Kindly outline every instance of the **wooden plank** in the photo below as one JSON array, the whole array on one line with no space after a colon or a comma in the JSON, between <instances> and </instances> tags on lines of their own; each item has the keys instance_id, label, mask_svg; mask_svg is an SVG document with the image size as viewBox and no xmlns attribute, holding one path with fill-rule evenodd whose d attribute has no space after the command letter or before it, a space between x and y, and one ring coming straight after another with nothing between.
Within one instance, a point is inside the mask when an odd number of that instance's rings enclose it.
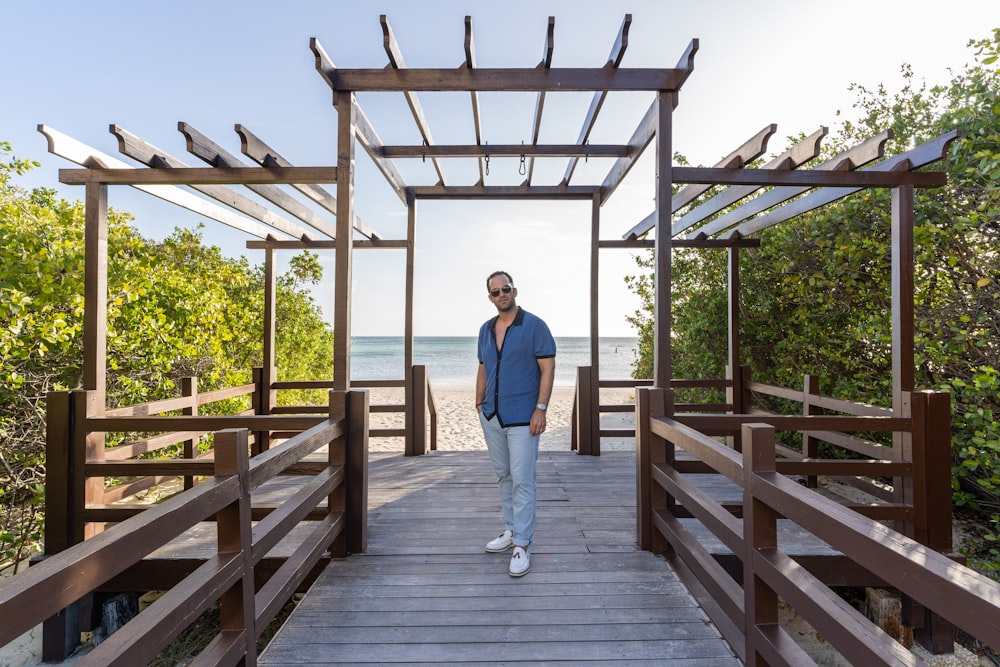
<instances>
[{"instance_id":1,"label":"wooden plank","mask_svg":"<svg viewBox=\"0 0 1000 667\"><path fill-rule=\"evenodd\" d=\"M590 199L599 188L592 186L568 186L564 185L550 186L493 186L473 185L471 186L418 186L407 189L418 198L429 199L443 199L447 198L466 199L486 198L493 199Z\"/></svg>"},{"instance_id":2,"label":"wooden plank","mask_svg":"<svg viewBox=\"0 0 1000 667\"><path fill-rule=\"evenodd\" d=\"M658 556L638 550L634 541L634 455L630 452L610 452L600 457L579 456L569 451L540 451L538 473L538 527L532 551L532 573L519 580L506 574L510 554L487 554L482 547L502 524L495 477L486 452L433 451L419 458L373 452L369 470L369 540L366 552L329 565L261 656L260 665L327 664L480 664L484 655L502 656L502 661L623 664L740 664L673 572Z\"/></svg>"},{"instance_id":3,"label":"wooden plank","mask_svg":"<svg viewBox=\"0 0 1000 667\"><path fill-rule=\"evenodd\" d=\"M464 20L465 28L465 34L464 45L466 58L465 59L465 68L472 69L476 68L475 59L475 52L471 16L466 15ZM471 102L476 142L477 145L482 145L481 116L480 113L478 91L470 91ZM479 171L479 184L485 184L485 174L483 161L481 158L477 160Z\"/></svg>"},{"instance_id":4,"label":"wooden plank","mask_svg":"<svg viewBox=\"0 0 1000 667\"><path fill-rule=\"evenodd\" d=\"M519 157L523 155L532 158L537 156L550 157L626 157L632 154L632 149L626 145L608 144L550 144L546 145L504 144L446 145L424 146L388 145L381 147L377 152L383 156L390 158L459 157L481 157L487 155L491 157Z\"/></svg>"},{"instance_id":5,"label":"wooden plank","mask_svg":"<svg viewBox=\"0 0 1000 667\"><path fill-rule=\"evenodd\" d=\"M254 220L207 201L175 186L132 184L135 188L200 215L262 239L268 238L274 231ZM39 125L38 129L47 139L49 152L53 154L85 167L98 166L105 169L125 169L134 170L129 164L86 145L58 131L44 125Z\"/></svg>"},{"instance_id":6,"label":"wooden plank","mask_svg":"<svg viewBox=\"0 0 1000 667\"><path fill-rule=\"evenodd\" d=\"M667 68L551 68L547 70L534 68L478 68L474 70L458 69L421 69L413 68L397 70L331 68L323 72L334 91L372 92L481 91L512 92L558 91L675 91L686 72Z\"/></svg>"},{"instance_id":7,"label":"wooden plank","mask_svg":"<svg viewBox=\"0 0 1000 667\"><path fill-rule=\"evenodd\" d=\"M235 129L241 140L241 152L262 166L272 167L294 167L291 163L242 124L236 124ZM336 198L326 190L316 184L292 183L293 187L326 210L336 215L337 207ZM375 239L381 237L356 215L353 224L355 230L367 238Z\"/></svg>"},{"instance_id":8,"label":"wooden plank","mask_svg":"<svg viewBox=\"0 0 1000 667\"><path fill-rule=\"evenodd\" d=\"M337 229L328 221L276 186L265 184L263 185L248 185L249 189L271 202L333 240ZM188 151L213 167L234 168L248 167L243 162L187 123L179 121L178 130L185 136Z\"/></svg>"},{"instance_id":9,"label":"wooden plank","mask_svg":"<svg viewBox=\"0 0 1000 667\"><path fill-rule=\"evenodd\" d=\"M550 69L554 50L554 32L555 16L549 16L542 59L537 67ZM546 92L540 90L537 94L532 129L532 145L537 147ZM534 159L533 154L528 161L526 178L523 184L530 185L533 177ZM472 91L473 96L477 95L476 91ZM474 68L474 63L469 66Z\"/></svg>"}]
</instances>

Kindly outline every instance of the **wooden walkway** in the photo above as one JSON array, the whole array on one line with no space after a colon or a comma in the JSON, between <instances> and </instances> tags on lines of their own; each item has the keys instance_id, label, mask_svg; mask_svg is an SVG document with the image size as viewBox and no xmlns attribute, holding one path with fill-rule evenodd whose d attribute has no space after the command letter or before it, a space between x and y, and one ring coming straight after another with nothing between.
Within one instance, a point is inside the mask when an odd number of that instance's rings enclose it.
<instances>
[{"instance_id":1,"label":"wooden walkway","mask_svg":"<svg viewBox=\"0 0 1000 667\"><path fill-rule=\"evenodd\" d=\"M568 452L541 451L538 468L538 517L530 573L518 580L507 575L509 554L488 554L483 546L503 528L495 480L485 451L469 452L434 452L422 457L374 454L370 463L368 552L329 565L260 657L259 664L272 666L381 664L534 665L604 664L737 665L741 663L664 559L638 550L635 544L635 484L634 453L609 452L597 458Z\"/></svg>"}]
</instances>

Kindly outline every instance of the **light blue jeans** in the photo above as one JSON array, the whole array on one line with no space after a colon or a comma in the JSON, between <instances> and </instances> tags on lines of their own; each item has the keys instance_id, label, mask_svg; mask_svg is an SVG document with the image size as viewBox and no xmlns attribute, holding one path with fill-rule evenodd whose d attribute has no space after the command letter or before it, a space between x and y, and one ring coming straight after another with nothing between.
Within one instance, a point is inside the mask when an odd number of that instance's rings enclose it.
<instances>
[{"instance_id":1,"label":"light blue jeans","mask_svg":"<svg viewBox=\"0 0 1000 667\"><path fill-rule=\"evenodd\" d=\"M532 543L536 516L536 466L539 444L539 436L530 434L528 425L502 428L496 415L489 421L479 412L480 420L488 450L498 481L500 497L506 529L513 531L513 544L527 547Z\"/></svg>"}]
</instances>

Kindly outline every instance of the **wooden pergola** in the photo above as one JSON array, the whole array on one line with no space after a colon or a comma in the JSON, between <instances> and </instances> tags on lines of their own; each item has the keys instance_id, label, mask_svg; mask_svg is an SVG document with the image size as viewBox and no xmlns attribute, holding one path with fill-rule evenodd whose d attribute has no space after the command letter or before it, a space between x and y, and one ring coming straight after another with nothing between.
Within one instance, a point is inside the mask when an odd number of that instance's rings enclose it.
<instances>
[{"instance_id":1,"label":"wooden pergola","mask_svg":"<svg viewBox=\"0 0 1000 667\"><path fill-rule=\"evenodd\" d=\"M553 68L554 18L549 19L542 59L536 67L496 69L477 67L471 17L465 17L465 61L453 69L408 68L386 16L380 17L388 66L369 69L338 69L317 39L310 40L317 70L332 91L337 118L337 165L298 168L243 125L236 125L242 151L253 167L186 123L178 123L191 153L210 166L194 168L116 125L110 126L123 154L146 165L137 169L43 126L39 128L49 139L50 151L87 168L60 172L62 182L87 185L87 274L84 388L104 391L106 355L106 260L104 244L108 185L128 184L257 237L246 247L265 251L266 303L261 385L275 387L275 254L280 249L332 249L335 253L334 327L336 338L332 388L350 389L352 259L355 249L405 248L405 367L407 453L423 453L424 410L426 379L412 376L416 203L422 199L537 199L591 201L590 308L591 367L578 375L576 445L580 453L600 453L598 322L600 249L655 247L656 297L654 387L671 386L671 249L685 247L726 247L731 254L729 367L740 368L738 250L760 242L751 235L865 187L894 187L895 253L893 307L894 394L913 387L912 252L913 187L943 185L945 175L914 171L942 156L950 135L863 170L859 169L880 157L889 133L882 133L816 167L803 168L818 155L823 128L758 169L744 168L763 154L777 126L769 125L709 169L672 166L672 116L682 86L693 70L698 41L693 39L674 68L622 68L632 16L626 14L604 64L588 68ZM385 239L354 214L355 155L360 144L409 213L405 239ZM600 239L601 210L649 146L655 150L655 209L618 240ZM480 92L527 91L537 94L529 144L489 145L480 118ZM440 92L469 92L475 134L466 145L438 145L434 140L418 95ZM384 145L356 100L359 92L402 93L412 114L420 138L409 145ZM626 91L645 91L654 99L630 136L615 144L592 144L588 141L607 96ZM568 91L593 93L575 144L539 144L546 95ZM518 156L526 165L526 179L517 186L489 185L489 159ZM473 184L450 184L442 166L444 157L477 160L480 178ZM431 160L437 180L428 184L406 184L396 162L409 159ZM614 158L601 183L578 183L574 177L580 158ZM534 183L535 160L565 159L565 173L559 184ZM245 186L277 208L264 207L227 185ZM730 186L692 210L690 205L713 186ZM274 390L268 388L261 412L269 415L276 406ZM178 188L186 184L222 206ZM284 190L288 184L307 204ZM714 214L745 201L720 217ZM641 238L655 229L654 241ZM336 184L332 193L320 185Z\"/></svg>"},{"instance_id":2,"label":"wooden pergola","mask_svg":"<svg viewBox=\"0 0 1000 667\"><path fill-rule=\"evenodd\" d=\"M914 391L914 188L944 186L946 174L918 170L943 158L955 131L887 159L883 154L890 132L882 132L813 167L827 130L822 128L757 168L777 127L770 124L709 168L672 165L673 114L683 84L692 73L699 42L693 39L673 68L623 68L631 16L626 14L605 62L590 68L553 68L554 19L549 19L542 60L535 67L492 69L476 65L471 18L465 17L465 60L456 68L407 68L387 18L381 17L388 67L338 69L316 39L310 41L318 72L331 89L337 118L337 161L333 166L296 167L243 125L236 125L246 162L183 122L188 151L209 165L194 168L119 127L111 126L123 154L143 164L138 169L41 125L51 151L85 168L60 171L61 182L86 186L86 274L83 388L97 405L86 407L87 419L100 427L106 407L107 303L107 186L130 185L256 237L246 245L265 254L265 304L262 366L256 379L256 415L280 415L275 394L280 388L327 388L340 392L371 385L350 376L352 266L354 250L405 249L405 338L406 454L424 454L426 375L414 365L414 283L417 201L435 199L590 201L591 207L590 284L591 366L578 372L574 445L580 454L600 454L600 387L641 386L636 399L637 539L640 548L660 553L675 550L718 604L710 613L733 645L740 641L743 614L725 570L677 523L695 511L739 555L738 505L696 501L704 497L682 474L714 472L737 482L744 473L774 473L757 460L740 465L741 439L762 425L803 433L803 451L785 451L776 472L811 476L833 474L894 479L882 505L851 509L896 524L907 536L941 553L951 549L948 467L950 440L947 396ZM740 352L740 252L758 245L764 230L867 188L891 188L891 409L822 397L807 375L803 391L753 386ZM291 249L332 249L335 254L335 364L331 378L278 384L275 355L276 252ZM729 255L727 377L700 383L672 378L671 269L673 248L725 248ZM600 250L651 247L655 254L655 332L653 377L648 380L605 380L600 377L598 309ZM360 144L409 214L405 238L387 240L355 214L355 157ZM601 210L651 145L655 153L654 211L615 240L600 238ZM489 145L480 115L481 92L529 92L537 95L529 144ZM475 133L466 144L436 144L418 96L442 92L468 92ZM385 145L357 102L358 93L403 94L418 131L409 145ZM539 143L546 96L568 91L590 93L591 100L575 144ZM613 94L640 91L653 97L637 127L615 144L588 142L605 101ZM674 387L726 387L726 403L708 411L673 403ZM751 409L751 390L803 403L803 415L770 415ZM520 185L490 185L490 158L521 158L526 176ZM471 185L450 183L442 165L445 158L476 160L480 179ZM431 160L436 182L407 184L398 166L399 160ZM815 457L816 440L823 439L868 458L862 461L828 461ZM599 182L579 183L578 160L594 157L614 160ZM536 160L566 160L563 178L556 184L535 183ZM759 610L751 592L745 618L767 630L777 601L765 595ZM949 645L953 630L928 618L924 627L935 647ZM763 528L743 536L748 548L772 549L773 531ZM103 432L86 431L87 461L103 459ZM892 431L892 446L862 441L847 433ZM87 502L101 502L103 478L87 478ZM228 186L246 187L272 205L264 206ZM856 570L829 570L841 586ZM843 545L855 543L857 533L838 528ZM675 461L678 447L701 459ZM726 435L726 446L712 437Z\"/></svg>"}]
</instances>

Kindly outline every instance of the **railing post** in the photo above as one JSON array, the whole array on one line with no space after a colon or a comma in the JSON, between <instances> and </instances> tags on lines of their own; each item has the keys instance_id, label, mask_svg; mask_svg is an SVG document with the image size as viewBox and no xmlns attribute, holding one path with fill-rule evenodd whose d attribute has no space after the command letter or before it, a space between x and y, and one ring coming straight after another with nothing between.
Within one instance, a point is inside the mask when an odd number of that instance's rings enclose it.
<instances>
[{"instance_id":1,"label":"railing post","mask_svg":"<svg viewBox=\"0 0 1000 667\"><path fill-rule=\"evenodd\" d=\"M270 414L269 398L270 394L270 387L266 385L267 378L263 367L253 367L252 372L253 383L255 387L252 399L252 408L255 415L263 415ZM270 433L266 431L255 431L252 452L255 456L269 449L270 441Z\"/></svg>"},{"instance_id":2,"label":"railing post","mask_svg":"<svg viewBox=\"0 0 1000 667\"><path fill-rule=\"evenodd\" d=\"M348 420L345 457L346 515L347 550L351 553L360 553L365 551L367 546L368 511L368 444L369 422L369 393L364 390L350 390L347 395L347 416Z\"/></svg>"},{"instance_id":3,"label":"railing post","mask_svg":"<svg viewBox=\"0 0 1000 667\"><path fill-rule=\"evenodd\" d=\"M818 376L806 374L803 380L803 415L813 415L820 414L820 410L811 402L811 397L819 394L819 380ZM819 440L811 436L810 432L802 432L802 456L808 458L818 458L819 452ZM809 474L806 478L807 488L818 488L818 476Z\"/></svg>"},{"instance_id":4,"label":"railing post","mask_svg":"<svg viewBox=\"0 0 1000 667\"><path fill-rule=\"evenodd\" d=\"M914 510L914 521L907 524L908 534L921 543L941 553L952 554L951 451L951 416L950 395L945 392L903 392L902 400L903 414L910 416L912 423L911 434L904 434L904 455L913 462L914 472L911 497ZM953 652L956 632L954 625L908 597L903 596L903 621L914 628L914 639L934 655Z\"/></svg>"},{"instance_id":5,"label":"railing post","mask_svg":"<svg viewBox=\"0 0 1000 667\"><path fill-rule=\"evenodd\" d=\"M182 409L182 414L187 415L198 415L198 377L185 377L181 379L181 389L182 395L191 399L190 407ZM196 445L198 441L197 437L182 442L184 459L194 459L197 455ZM194 479L192 475L186 475L184 478L184 489L188 489L193 488L194 483Z\"/></svg>"},{"instance_id":6,"label":"railing post","mask_svg":"<svg viewBox=\"0 0 1000 667\"><path fill-rule=\"evenodd\" d=\"M240 496L238 501L217 512L217 534L219 555L239 553L242 561L242 576L233 586L223 593L220 599L220 624L222 632L233 631L242 633L243 665L251 666L257 663L255 594L251 539L252 529L249 484L249 438L247 429L228 429L215 433L215 476L226 476L237 475L240 482Z\"/></svg>"},{"instance_id":7,"label":"railing post","mask_svg":"<svg viewBox=\"0 0 1000 667\"><path fill-rule=\"evenodd\" d=\"M589 366L577 367L576 392L576 429L578 440L577 453L583 455L600 455L599 430L594 427L599 417L595 412L600 398L593 395L593 369Z\"/></svg>"},{"instance_id":8,"label":"railing post","mask_svg":"<svg viewBox=\"0 0 1000 667\"><path fill-rule=\"evenodd\" d=\"M78 540L74 540L73 522L74 518L73 501L76 495L72 488L72 471L76 466L73 460L74 454L82 453L82 448L74 448L73 437L74 410L75 402L70 391L58 392L48 392L46 400L46 451L44 552L46 556L53 555L66 549ZM48 662L61 662L73 652L79 644L78 605L74 603L43 623L43 661Z\"/></svg>"},{"instance_id":9,"label":"railing post","mask_svg":"<svg viewBox=\"0 0 1000 667\"><path fill-rule=\"evenodd\" d=\"M406 456L424 455L427 451L427 408L427 368L423 365L415 365L408 368L405 393L406 397L406 407L405 411L406 431L404 450Z\"/></svg>"},{"instance_id":10,"label":"railing post","mask_svg":"<svg viewBox=\"0 0 1000 667\"><path fill-rule=\"evenodd\" d=\"M348 420L348 425L343 434L328 444L328 466L332 467L346 466L346 452L350 426L349 419L348 391L338 390L330 390L329 395L329 419L334 420ZM327 510L329 514L344 512L346 521L347 503L347 483L342 483L333 489L327 499ZM345 529L334 541L329 549L332 556L341 558L346 556L348 551L347 532Z\"/></svg>"},{"instance_id":11,"label":"railing post","mask_svg":"<svg viewBox=\"0 0 1000 667\"><path fill-rule=\"evenodd\" d=\"M655 525L655 516L658 509L673 513L674 501L653 479L653 467L657 464L674 464L673 446L651 431L651 422L654 418L673 415L673 390L651 387L638 387L636 394L636 450L637 500L636 505L637 527L637 542L640 549L659 554L667 553L671 547Z\"/></svg>"},{"instance_id":12,"label":"railing post","mask_svg":"<svg viewBox=\"0 0 1000 667\"><path fill-rule=\"evenodd\" d=\"M762 666L767 664L763 656L757 650L758 627L778 624L778 598L775 592L762 580L756 576L754 562L757 551L761 549L775 549L777 545L777 512L754 497L755 477L761 473L775 474L775 440L773 427L765 424L744 424L741 429L743 445L744 492L743 509L743 540L744 544L743 565L745 664Z\"/></svg>"}]
</instances>

